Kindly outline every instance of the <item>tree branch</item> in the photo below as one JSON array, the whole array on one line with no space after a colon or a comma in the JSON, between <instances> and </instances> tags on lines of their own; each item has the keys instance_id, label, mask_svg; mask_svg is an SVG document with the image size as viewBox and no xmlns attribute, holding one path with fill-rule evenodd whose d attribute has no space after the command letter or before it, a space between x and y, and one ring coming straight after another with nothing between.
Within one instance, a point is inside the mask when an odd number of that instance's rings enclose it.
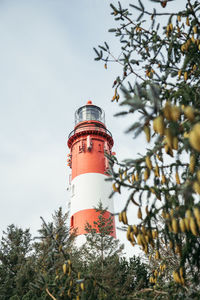
<instances>
[{"instance_id":1,"label":"tree branch","mask_svg":"<svg viewBox=\"0 0 200 300\"><path fill-rule=\"evenodd\" d=\"M47 287L46 289L45 289L47 293L53 300L57 300L49 291Z\"/></svg>"}]
</instances>

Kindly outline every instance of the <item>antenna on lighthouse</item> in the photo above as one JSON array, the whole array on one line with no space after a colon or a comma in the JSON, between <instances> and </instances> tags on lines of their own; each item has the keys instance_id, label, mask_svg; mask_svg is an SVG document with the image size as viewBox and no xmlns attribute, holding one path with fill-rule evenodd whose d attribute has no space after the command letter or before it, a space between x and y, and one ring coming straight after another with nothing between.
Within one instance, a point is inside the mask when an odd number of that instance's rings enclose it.
<instances>
[{"instance_id":1,"label":"antenna on lighthouse","mask_svg":"<svg viewBox=\"0 0 200 300\"><path fill-rule=\"evenodd\" d=\"M112 135L105 125L105 115L103 110L99 107L93 104L90 99L85 105L77 109L75 113L75 126L73 131L69 134L68 141L68 146L70 150L70 153L68 157L68 164L72 170L71 174L70 191L70 228L72 232L75 228L78 242L77 245L81 245L85 240L85 234L87 234L85 227L87 222L93 227L94 221L98 221L99 212L95 211L101 200L103 208L107 208L105 215L106 218L112 217L113 223L113 229L112 236L116 237L115 221L113 215L113 202L109 197L112 190L111 182L105 180L108 176L109 163L104 154L106 152L111 155L112 151L113 141Z\"/></svg>"}]
</instances>

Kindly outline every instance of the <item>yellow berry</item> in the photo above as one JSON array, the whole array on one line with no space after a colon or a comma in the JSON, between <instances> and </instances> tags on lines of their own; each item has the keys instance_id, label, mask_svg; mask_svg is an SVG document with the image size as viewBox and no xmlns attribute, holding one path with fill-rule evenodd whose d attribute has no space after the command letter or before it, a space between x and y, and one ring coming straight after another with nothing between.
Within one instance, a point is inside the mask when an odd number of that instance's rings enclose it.
<instances>
[{"instance_id":1,"label":"yellow berry","mask_svg":"<svg viewBox=\"0 0 200 300\"><path fill-rule=\"evenodd\" d=\"M177 182L175 183L180 184L180 180L179 175L177 170L175 175L176 181Z\"/></svg>"},{"instance_id":2,"label":"yellow berry","mask_svg":"<svg viewBox=\"0 0 200 300\"><path fill-rule=\"evenodd\" d=\"M148 126L144 126L144 134L145 132L147 142L149 143L151 138L150 127Z\"/></svg>"},{"instance_id":3,"label":"yellow berry","mask_svg":"<svg viewBox=\"0 0 200 300\"><path fill-rule=\"evenodd\" d=\"M186 108L185 106L184 113L186 117L187 118L189 119L187 120L193 121L195 117L194 113L194 109L190 106L187 106Z\"/></svg>"},{"instance_id":4,"label":"yellow berry","mask_svg":"<svg viewBox=\"0 0 200 300\"><path fill-rule=\"evenodd\" d=\"M196 160L195 155L192 155L191 154L190 159L189 169L192 174L194 173L195 166L195 162Z\"/></svg>"},{"instance_id":5,"label":"yellow berry","mask_svg":"<svg viewBox=\"0 0 200 300\"><path fill-rule=\"evenodd\" d=\"M137 215L139 219L142 219L142 212L140 207L139 206Z\"/></svg>"},{"instance_id":6,"label":"yellow berry","mask_svg":"<svg viewBox=\"0 0 200 300\"><path fill-rule=\"evenodd\" d=\"M150 156L147 155L145 159L146 164L148 169L151 170L153 168L152 165L151 161Z\"/></svg>"}]
</instances>

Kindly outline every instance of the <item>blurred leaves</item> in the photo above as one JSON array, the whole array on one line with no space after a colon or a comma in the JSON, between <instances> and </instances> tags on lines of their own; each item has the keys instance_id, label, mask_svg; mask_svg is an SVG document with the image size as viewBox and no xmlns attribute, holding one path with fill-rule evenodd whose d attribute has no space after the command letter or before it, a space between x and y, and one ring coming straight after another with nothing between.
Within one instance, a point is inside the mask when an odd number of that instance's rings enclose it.
<instances>
[{"instance_id":1,"label":"blurred leaves","mask_svg":"<svg viewBox=\"0 0 200 300\"><path fill-rule=\"evenodd\" d=\"M122 71L112 85L120 95L119 105L127 108L114 115L118 117L131 116L132 122L126 132L132 134L134 139L144 135L148 144L134 159L127 159L122 162L113 161L111 174L115 185L114 193L120 191L123 186L129 194L125 208L119 215L119 220L127 224L126 216L129 212L130 201L134 194L133 204L139 202L143 217L134 224L132 220L128 222L127 237L132 245L138 244L147 256L151 251L159 262L161 246L164 240L166 247L170 246L177 263L175 270L171 270L175 284L187 285L187 289L178 292L190 294L188 288L191 283L198 296L199 266L199 254L198 247L200 232L200 171L199 167L200 159L200 88L200 25L199 18L200 2L188 0L180 5L179 11L170 12L166 11L170 1L153 1L155 6L151 12L147 10L142 0L138 0L138 4L130 3L129 8L123 8L119 1L117 6L111 4L112 14L117 24L111 31L119 42L118 55L113 53L110 46L109 52L99 54L99 58L109 64L116 63L120 65ZM157 277L153 275L150 282L156 285ZM195 165L190 159L195 154ZM160 16L164 18L160 24ZM181 227L184 221L185 227ZM181 267L185 268L183 273ZM163 218L159 219L162 214Z\"/></svg>"}]
</instances>

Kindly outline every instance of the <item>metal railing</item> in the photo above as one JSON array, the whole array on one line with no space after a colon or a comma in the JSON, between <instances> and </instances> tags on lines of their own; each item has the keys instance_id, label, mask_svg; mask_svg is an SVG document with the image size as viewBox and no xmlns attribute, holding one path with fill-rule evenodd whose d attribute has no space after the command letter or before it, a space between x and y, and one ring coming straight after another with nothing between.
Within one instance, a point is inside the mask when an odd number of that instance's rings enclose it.
<instances>
[{"instance_id":1,"label":"metal railing","mask_svg":"<svg viewBox=\"0 0 200 300\"><path fill-rule=\"evenodd\" d=\"M74 129L75 130L71 131L68 137L68 139L76 133L78 133L89 130L93 130L105 133L111 136L112 138L112 136L111 132L107 129L97 125L97 124L93 125L83 125Z\"/></svg>"}]
</instances>

